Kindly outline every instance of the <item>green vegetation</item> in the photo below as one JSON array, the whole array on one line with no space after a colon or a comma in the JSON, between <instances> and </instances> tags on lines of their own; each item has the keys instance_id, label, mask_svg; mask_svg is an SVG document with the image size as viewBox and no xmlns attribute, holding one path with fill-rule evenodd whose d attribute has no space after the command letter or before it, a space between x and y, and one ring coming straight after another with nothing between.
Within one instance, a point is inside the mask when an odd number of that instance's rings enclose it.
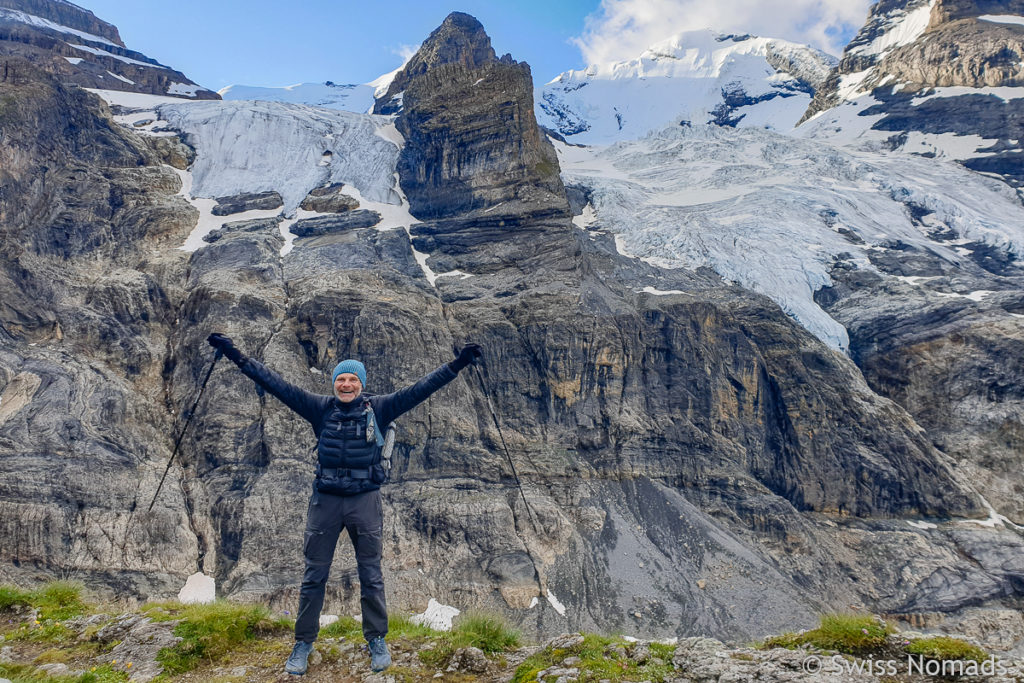
<instances>
[{"instance_id":1,"label":"green vegetation","mask_svg":"<svg viewBox=\"0 0 1024 683\"><path fill-rule=\"evenodd\" d=\"M788 633L766 639L758 648L769 649L778 647L794 649L804 645L809 645L824 650L831 650L854 655L864 654L881 649L886 645L886 638L893 631L887 624L869 615L843 614L831 614L822 616L818 628L800 634Z\"/></svg>"},{"instance_id":2,"label":"green vegetation","mask_svg":"<svg viewBox=\"0 0 1024 683\"><path fill-rule=\"evenodd\" d=\"M511 629L501 617L487 613L470 611L463 615L453 624L452 636L456 647L476 647L489 654L511 649L518 647L520 642L520 634L518 630Z\"/></svg>"},{"instance_id":3,"label":"green vegetation","mask_svg":"<svg viewBox=\"0 0 1024 683\"><path fill-rule=\"evenodd\" d=\"M174 603L161 603L149 606L145 613L155 620L181 619L181 623L172 632L183 639L173 647L161 649L156 658L169 674L181 673L196 668L203 661L216 661L244 642L263 636L284 633L292 628L292 620L271 618L267 609L262 606L240 605L222 601L200 605L178 605Z\"/></svg>"},{"instance_id":4,"label":"green vegetation","mask_svg":"<svg viewBox=\"0 0 1024 683\"><path fill-rule=\"evenodd\" d=\"M0 678L6 678L15 683L126 683L129 679L129 675L125 672L115 670L109 665L98 666L83 674L76 676L53 676L31 666L19 664L5 663L0 663Z\"/></svg>"},{"instance_id":5,"label":"green vegetation","mask_svg":"<svg viewBox=\"0 0 1024 683\"><path fill-rule=\"evenodd\" d=\"M352 617L342 616L335 622L327 626L320 629L319 638L336 638L355 639L362 636L362 629L361 624ZM389 618L389 628L391 628L391 621Z\"/></svg>"},{"instance_id":6,"label":"green vegetation","mask_svg":"<svg viewBox=\"0 0 1024 683\"><path fill-rule=\"evenodd\" d=\"M9 585L0 585L0 611L8 610L17 607L30 607L38 610L39 620L63 620L86 613L87 608L81 597L82 585L65 581L52 581L33 591L25 591Z\"/></svg>"},{"instance_id":7,"label":"green vegetation","mask_svg":"<svg viewBox=\"0 0 1024 683\"><path fill-rule=\"evenodd\" d=\"M650 645L651 657L642 664L632 660L627 653L633 645L620 638L605 637L586 633L582 643L567 649L545 648L525 660L517 669L511 683L527 683L538 680L538 674L554 666L564 666L563 662L568 657L575 656L581 660L573 667L580 669L579 682L595 682L604 679L612 681L635 680L647 680L658 683L673 676L673 666L671 662L675 647L654 643Z\"/></svg>"},{"instance_id":8,"label":"green vegetation","mask_svg":"<svg viewBox=\"0 0 1024 683\"><path fill-rule=\"evenodd\" d=\"M905 647L906 653L923 656L927 659L940 661L959 660L966 661L970 660L980 663L984 662L989 656L983 649L959 639L941 636L915 640Z\"/></svg>"},{"instance_id":9,"label":"green vegetation","mask_svg":"<svg viewBox=\"0 0 1024 683\"><path fill-rule=\"evenodd\" d=\"M520 633L511 627L499 616L480 612L470 611L460 616L454 623L451 632L440 632L424 627L433 643L433 647L419 651L419 658L426 665L433 668L444 668L457 649L474 646L489 655L517 647L520 642Z\"/></svg>"}]
</instances>

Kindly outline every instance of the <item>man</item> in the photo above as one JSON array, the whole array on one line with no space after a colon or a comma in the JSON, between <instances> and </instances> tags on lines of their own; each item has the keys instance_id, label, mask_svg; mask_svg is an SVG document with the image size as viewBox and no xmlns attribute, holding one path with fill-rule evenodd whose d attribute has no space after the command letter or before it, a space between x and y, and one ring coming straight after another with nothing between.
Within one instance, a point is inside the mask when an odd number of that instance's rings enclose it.
<instances>
[{"instance_id":1,"label":"man","mask_svg":"<svg viewBox=\"0 0 1024 683\"><path fill-rule=\"evenodd\" d=\"M356 556L360 583L363 633L369 645L372 671L382 671L392 663L385 639L388 628L384 586L381 570L382 540L382 508L380 487L389 477L380 457L384 431L394 419L413 408L454 379L459 372L482 354L478 344L465 344L454 360L436 369L412 385L388 395L365 395L366 373L363 363L352 359L340 362L333 371L333 396L313 394L291 384L260 363L244 356L225 335L213 334L207 339L256 383L309 422L317 438L318 468L308 509L304 543L305 571L300 592L300 601L295 630L296 642L285 668L288 673L300 676L306 672L308 657L319 630L319 621L330 567L340 531L347 528Z\"/></svg>"}]
</instances>

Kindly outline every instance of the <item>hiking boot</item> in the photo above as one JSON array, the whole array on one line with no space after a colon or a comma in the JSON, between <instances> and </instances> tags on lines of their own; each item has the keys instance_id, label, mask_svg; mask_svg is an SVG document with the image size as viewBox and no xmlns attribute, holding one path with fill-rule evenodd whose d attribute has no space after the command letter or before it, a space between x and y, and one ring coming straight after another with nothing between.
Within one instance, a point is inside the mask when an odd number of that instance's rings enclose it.
<instances>
[{"instance_id":1,"label":"hiking boot","mask_svg":"<svg viewBox=\"0 0 1024 683\"><path fill-rule=\"evenodd\" d=\"M371 669L375 672L379 672L388 668L392 662L391 657L383 636L379 636L369 641L368 645L371 657Z\"/></svg>"},{"instance_id":2,"label":"hiking boot","mask_svg":"<svg viewBox=\"0 0 1024 683\"><path fill-rule=\"evenodd\" d=\"M288 673L294 675L302 675L306 673L307 669L307 661L309 656L313 649L313 643L309 643L298 640L295 644L291 654L286 663L285 670Z\"/></svg>"}]
</instances>

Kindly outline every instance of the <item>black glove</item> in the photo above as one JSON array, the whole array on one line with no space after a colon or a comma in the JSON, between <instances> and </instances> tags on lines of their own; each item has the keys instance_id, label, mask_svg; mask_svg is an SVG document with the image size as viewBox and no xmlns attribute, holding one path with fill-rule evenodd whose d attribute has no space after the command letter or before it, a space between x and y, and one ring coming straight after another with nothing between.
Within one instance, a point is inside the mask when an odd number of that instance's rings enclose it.
<instances>
[{"instance_id":1,"label":"black glove","mask_svg":"<svg viewBox=\"0 0 1024 683\"><path fill-rule=\"evenodd\" d=\"M475 343L465 343L461 350L453 349L453 352L457 355L456 359L450 362L449 365L453 371L457 373L470 364L475 362L475 360L482 357L482 351L480 345Z\"/></svg>"},{"instance_id":2,"label":"black glove","mask_svg":"<svg viewBox=\"0 0 1024 683\"><path fill-rule=\"evenodd\" d=\"M234 345L230 338L219 333L213 333L207 339L208 343L216 349L222 352L226 357L237 365L241 365L245 362L246 358Z\"/></svg>"}]
</instances>

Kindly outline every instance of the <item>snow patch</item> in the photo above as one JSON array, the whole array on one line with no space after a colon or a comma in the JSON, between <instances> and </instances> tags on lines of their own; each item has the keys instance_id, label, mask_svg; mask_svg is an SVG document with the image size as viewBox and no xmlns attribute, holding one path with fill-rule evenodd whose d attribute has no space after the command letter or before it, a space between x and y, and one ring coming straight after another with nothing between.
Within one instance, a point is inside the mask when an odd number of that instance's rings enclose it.
<instances>
[{"instance_id":1,"label":"snow patch","mask_svg":"<svg viewBox=\"0 0 1024 683\"><path fill-rule=\"evenodd\" d=\"M195 84L189 84L177 82L172 82L166 91L168 95L174 95L188 97L195 97L197 93L201 88Z\"/></svg>"},{"instance_id":2,"label":"snow patch","mask_svg":"<svg viewBox=\"0 0 1024 683\"><path fill-rule=\"evenodd\" d=\"M976 302L981 302L986 297L994 292L990 290L979 290L965 294L939 292L933 292L938 296L946 298L966 298Z\"/></svg>"},{"instance_id":3,"label":"snow patch","mask_svg":"<svg viewBox=\"0 0 1024 683\"><path fill-rule=\"evenodd\" d=\"M894 10L890 15L890 23L886 30L869 44L858 46L848 51L852 54L869 56L874 55L881 55L897 47L913 43L924 33L928 26L931 12L936 0L931 0L926 4L918 7L908 12L903 9Z\"/></svg>"},{"instance_id":4,"label":"snow patch","mask_svg":"<svg viewBox=\"0 0 1024 683\"><path fill-rule=\"evenodd\" d=\"M81 59L83 58L64 57L70 64L74 65L78 65L85 60Z\"/></svg>"},{"instance_id":5,"label":"snow patch","mask_svg":"<svg viewBox=\"0 0 1024 683\"><path fill-rule=\"evenodd\" d=\"M647 286L641 290L637 290L647 293L660 296L663 295L682 294L686 294L681 290L659 290L651 286Z\"/></svg>"},{"instance_id":6,"label":"snow patch","mask_svg":"<svg viewBox=\"0 0 1024 683\"><path fill-rule=\"evenodd\" d=\"M1015 24L1024 26L1024 17L1015 15L982 15L978 17L978 20L996 23Z\"/></svg>"},{"instance_id":7,"label":"snow patch","mask_svg":"<svg viewBox=\"0 0 1024 683\"><path fill-rule=\"evenodd\" d=\"M155 113L156 108L162 104L176 104L196 101L190 100L185 100L175 97L125 91L89 88L85 89L99 96L109 105L122 107L135 110L147 110Z\"/></svg>"},{"instance_id":8,"label":"snow patch","mask_svg":"<svg viewBox=\"0 0 1024 683\"><path fill-rule=\"evenodd\" d=\"M135 82L129 79L119 75L107 70L106 73L111 76L118 80L119 80L128 84L135 85Z\"/></svg>"},{"instance_id":9,"label":"snow patch","mask_svg":"<svg viewBox=\"0 0 1024 683\"><path fill-rule=\"evenodd\" d=\"M547 600L559 615L564 616L566 611L565 607L550 590L547 590L546 595Z\"/></svg>"},{"instance_id":10,"label":"snow patch","mask_svg":"<svg viewBox=\"0 0 1024 683\"><path fill-rule=\"evenodd\" d=\"M53 30L64 34L73 35L83 39L120 48L121 47L105 38L65 26L55 22L24 12L12 9L0 8L0 19L10 19L39 28L44 28Z\"/></svg>"},{"instance_id":11,"label":"snow patch","mask_svg":"<svg viewBox=\"0 0 1024 683\"><path fill-rule=\"evenodd\" d=\"M157 69L168 69L165 66L136 60L112 53L105 50L77 44L67 43L72 47L76 49L100 56L110 57L122 62L145 67Z\"/></svg>"},{"instance_id":12,"label":"snow patch","mask_svg":"<svg viewBox=\"0 0 1024 683\"><path fill-rule=\"evenodd\" d=\"M454 607L443 605L433 598L430 598L426 609L424 613L412 616L410 620L413 624L424 625L439 631L450 631L452 628L452 622L455 617L460 614L460 610Z\"/></svg>"},{"instance_id":13,"label":"snow patch","mask_svg":"<svg viewBox=\"0 0 1024 683\"><path fill-rule=\"evenodd\" d=\"M536 607L539 603L539 601L538 597L534 596L531 600L530 605L529 603L528 609L532 609Z\"/></svg>"},{"instance_id":14,"label":"snow patch","mask_svg":"<svg viewBox=\"0 0 1024 683\"><path fill-rule=\"evenodd\" d=\"M178 594L178 601L184 604L208 604L214 602L216 598L215 589L215 581L213 577L207 576L200 572L198 572L189 576L185 584Z\"/></svg>"},{"instance_id":15,"label":"snow patch","mask_svg":"<svg viewBox=\"0 0 1024 683\"><path fill-rule=\"evenodd\" d=\"M586 206L583 209L581 214L573 217L572 220L573 224L582 229L586 229L592 225L598 220L592 204L588 202Z\"/></svg>"},{"instance_id":16,"label":"snow patch","mask_svg":"<svg viewBox=\"0 0 1024 683\"><path fill-rule=\"evenodd\" d=\"M921 521L916 521L908 520L907 522L909 526L919 529L924 530L931 530L937 528L937 524Z\"/></svg>"}]
</instances>

